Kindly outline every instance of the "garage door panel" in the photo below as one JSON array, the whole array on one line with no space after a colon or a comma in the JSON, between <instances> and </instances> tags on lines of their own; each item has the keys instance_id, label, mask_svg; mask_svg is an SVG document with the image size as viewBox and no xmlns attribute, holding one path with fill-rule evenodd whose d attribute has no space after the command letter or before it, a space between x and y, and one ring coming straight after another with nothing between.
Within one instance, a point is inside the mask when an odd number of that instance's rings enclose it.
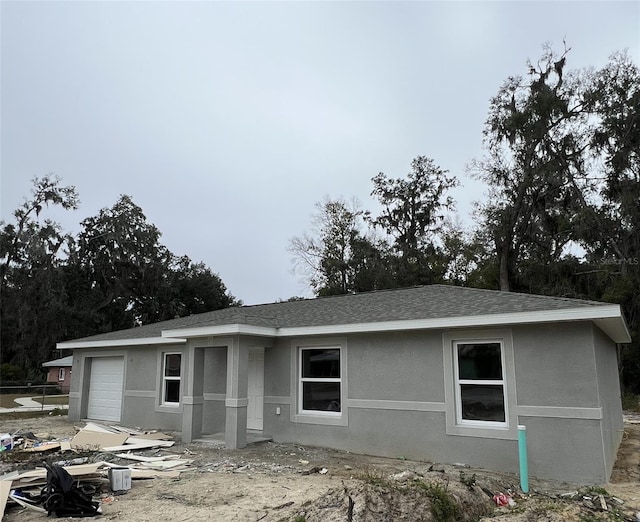
<instances>
[{"instance_id":1,"label":"garage door panel","mask_svg":"<svg viewBox=\"0 0 640 522\"><path fill-rule=\"evenodd\" d=\"M88 419L115 421L119 422L121 418L121 411L124 365L124 357L99 357L92 359L91 366L89 393L87 412Z\"/></svg>"}]
</instances>

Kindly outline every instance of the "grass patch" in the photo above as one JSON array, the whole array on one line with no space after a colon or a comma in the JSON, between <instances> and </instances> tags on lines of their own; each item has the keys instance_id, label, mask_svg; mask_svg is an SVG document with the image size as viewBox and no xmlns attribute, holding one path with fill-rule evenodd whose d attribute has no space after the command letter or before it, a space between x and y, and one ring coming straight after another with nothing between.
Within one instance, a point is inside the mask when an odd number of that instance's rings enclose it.
<instances>
[{"instance_id":1,"label":"grass patch","mask_svg":"<svg viewBox=\"0 0 640 522\"><path fill-rule=\"evenodd\" d=\"M404 483L400 483L387 478L382 471L374 470L376 471L367 470L357 476L361 480L373 486L405 493L412 491L418 491L430 499L431 512L435 520L439 522L453 522L459 519L461 515L460 508L453 497L448 492L446 487L438 482L428 482L417 479ZM472 479L475 484L475 474Z\"/></svg>"},{"instance_id":2,"label":"grass patch","mask_svg":"<svg viewBox=\"0 0 640 522\"><path fill-rule=\"evenodd\" d=\"M609 494L607 490L601 487L597 486L590 486L585 489L581 490L579 490L579 493L584 496L590 496L603 495L608 496Z\"/></svg>"},{"instance_id":3,"label":"grass patch","mask_svg":"<svg viewBox=\"0 0 640 522\"><path fill-rule=\"evenodd\" d=\"M625 518L616 510L612 511L605 512L599 513L581 513L579 516L579 522L621 522L625 520L631 520Z\"/></svg>"},{"instance_id":4,"label":"grass patch","mask_svg":"<svg viewBox=\"0 0 640 522\"><path fill-rule=\"evenodd\" d=\"M356 474L356 478L370 485L375 486L386 488L397 488L398 484L389 480L382 471L378 470L374 470L366 469L364 472Z\"/></svg>"},{"instance_id":5,"label":"grass patch","mask_svg":"<svg viewBox=\"0 0 640 522\"><path fill-rule=\"evenodd\" d=\"M436 482L428 483L421 481L417 481L416 485L424 491L431 501L431 512L435 520L442 522L454 522L460 517L460 509L454 498L448 493L446 488L441 484Z\"/></svg>"},{"instance_id":6,"label":"grass patch","mask_svg":"<svg viewBox=\"0 0 640 522\"><path fill-rule=\"evenodd\" d=\"M15 398L24 397L26 396L23 394L0 394L0 407L7 408L19 407L19 404L14 401Z\"/></svg>"},{"instance_id":7,"label":"grass patch","mask_svg":"<svg viewBox=\"0 0 640 522\"><path fill-rule=\"evenodd\" d=\"M46 396L45 394L44 401L42 396L37 396L31 397L33 400L41 404L48 405L68 405L69 401L69 395L58 395Z\"/></svg>"},{"instance_id":8,"label":"grass patch","mask_svg":"<svg viewBox=\"0 0 640 522\"><path fill-rule=\"evenodd\" d=\"M10 412L4 413L0 413L0 419L4 424L4 421L9 420L15 419L16 420L21 419L43 417L48 417L51 411L47 410L31 410L33 411ZM66 415L68 410L59 410L65 412L60 415Z\"/></svg>"},{"instance_id":9,"label":"grass patch","mask_svg":"<svg viewBox=\"0 0 640 522\"><path fill-rule=\"evenodd\" d=\"M0 394L0 407L7 408L11 408L20 407L20 404L16 403L14 399L19 398L28 397L40 404L49 405L68 405L69 399L68 395L45 395L43 400L43 395L32 395L22 393L24 394Z\"/></svg>"}]
</instances>

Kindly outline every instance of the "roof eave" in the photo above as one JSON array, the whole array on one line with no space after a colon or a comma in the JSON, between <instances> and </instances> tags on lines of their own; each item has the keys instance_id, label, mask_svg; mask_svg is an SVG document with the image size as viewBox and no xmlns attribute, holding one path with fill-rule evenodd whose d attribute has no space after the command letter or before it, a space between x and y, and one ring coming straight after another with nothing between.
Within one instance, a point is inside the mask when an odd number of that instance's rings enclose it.
<instances>
[{"instance_id":1,"label":"roof eave","mask_svg":"<svg viewBox=\"0 0 640 522\"><path fill-rule=\"evenodd\" d=\"M242 323L229 324L179 329L167 330L162 331L162 339L180 337L189 338L228 335L251 335L265 337L278 337L278 328L258 326Z\"/></svg>"},{"instance_id":2,"label":"roof eave","mask_svg":"<svg viewBox=\"0 0 640 522\"><path fill-rule=\"evenodd\" d=\"M187 339L185 338L175 338L168 339L161 337L148 337L150 338L118 339L113 339L109 340L65 342L57 343L56 348L61 350L66 349L91 348L101 348L118 347L131 346L154 345L179 344L186 343Z\"/></svg>"},{"instance_id":3,"label":"roof eave","mask_svg":"<svg viewBox=\"0 0 640 522\"><path fill-rule=\"evenodd\" d=\"M556 322L582 321L589 320L595 322L615 343L623 343L630 342L630 336L620 309L619 305L604 305L596 307L583 307L572 309L531 312L518 312L503 314L489 314L474 316L469 316L429 319L393 321L370 323L361 323L308 327L292 327L279 329L278 337L292 337L297 336L396 331L485 327Z\"/></svg>"},{"instance_id":4,"label":"roof eave","mask_svg":"<svg viewBox=\"0 0 640 522\"><path fill-rule=\"evenodd\" d=\"M610 338L616 343L621 344L631 343L631 336L625 320L623 316L616 318L603 318L594 320L594 323Z\"/></svg>"},{"instance_id":5,"label":"roof eave","mask_svg":"<svg viewBox=\"0 0 640 522\"><path fill-rule=\"evenodd\" d=\"M357 333L366 333L420 330L470 328L557 322L584 321L592 321L616 343L627 343L631 340L630 335L619 305L607 305L569 309L482 315L426 319L343 324L276 328L239 323L166 330L162 331L161 337L101 341L67 342L56 344L59 349L120 347L124 346L186 343L189 338L236 335L249 335L265 337L287 337Z\"/></svg>"}]
</instances>

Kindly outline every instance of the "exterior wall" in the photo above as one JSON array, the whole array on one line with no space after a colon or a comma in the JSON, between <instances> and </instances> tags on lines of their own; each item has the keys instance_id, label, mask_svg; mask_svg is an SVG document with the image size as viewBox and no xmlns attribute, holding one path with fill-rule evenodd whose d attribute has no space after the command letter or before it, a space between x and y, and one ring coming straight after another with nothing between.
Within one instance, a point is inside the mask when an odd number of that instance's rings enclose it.
<instances>
[{"instance_id":1,"label":"exterior wall","mask_svg":"<svg viewBox=\"0 0 640 522\"><path fill-rule=\"evenodd\" d=\"M128 348L126 355L122 413L121 424L125 426L142 427L149 429L180 430L181 426L182 406L170 407L160 407L160 386L161 354L167 352L175 352L184 353L184 345L164 345L160 346L141 346ZM183 354L181 377L181 394L184 387L186 362Z\"/></svg>"},{"instance_id":2,"label":"exterior wall","mask_svg":"<svg viewBox=\"0 0 640 522\"><path fill-rule=\"evenodd\" d=\"M454 434L447 431L447 381L444 368L442 331L350 335L333 341L343 346L347 372L344 381L347 397L342 409L348 420L346 425L295 422L296 398L296 380L290 378L296 366L291 364L292 346L310 341L279 339L274 347L265 353L265 392L264 431L278 441L322 445L351 451L448 463L459 463L517 473L518 461L516 424L526 424L529 444L529 469L532 476L582 483L603 483L608 479L619 440L621 416L618 386L615 352L610 341L588 322L509 327L513 345L514 382L508 381L507 386L513 395L510 429L494 436L478 431L478 436Z\"/></svg>"},{"instance_id":3,"label":"exterior wall","mask_svg":"<svg viewBox=\"0 0 640 522\"><path fill-rule=\"evenodd\" d=\"M62 393L69 393L71 384L72 367L68 367L50 367L48 369L47 383L56 384L60 387ZM65 370L64 380L60 381L59 378L59 373L61 368Z\"/></svg>"},{"instance_id":4,"label":"exterior wall","mask_svg":"<svg viewBox=\"0 0 640 522\"><path fill-rule=\"evenodd\" d=\"M527 427L529 458L529 471L532 476L547 477L560 477L569 481L581 483L602 483L607 481L610 473L606 468L602 446L601 425L603 414L598 392L598 375L594 353L593 328L590 323L581 323L538 325L514 329L514 336L519 422Z\"/></svg>"},{"instance_id":5,"label":"exterior wall","mask_svg":"<svg viewBox=\"0 0 640 522\"><path fill-rule=\"evenodd\" d=\"M222 433L225 431L225 418L226 414L225 407L226 390L227 368L227 354L226 347L204 349L204 406L202 426L202 434Z\"/></svg>"},{"instance_id":6,"label":"exterior wall","mask_svg":"<svg viewBox=\"0 0 640 522\"><path fill-rule=\"evenodd\" d=\"M75 349L73 357L73 367L77 370L72 373L71 388L69 394L69 419L74 421L85 418L89 391L91 359L97 357L124 356L124 386L122 398L121 424L125 426L142 427L149 429L180 430L182 426L182 406L170 408L160 406L160 394L159 390L161 353L169 351L182 353L184 345L164 345L162 346L132 346L125 349ZM182 360L183 376L186 361Z\"/></svg>"},{"instance_id":7,"label":"exterior wall","mask_svg":"<svg viewBox=\"0 0 640 522\"><path fill-rule=\"evenodd\" d=\"M447 463L459 463L514 472L518 470L517 453L517 440L507 440L451 436L446 434L442 332L397 333L367 334L349 336L345 341L348 373L348 401L344 408L348 410L348 426L334 426L289 422L291 408L295 408L294 399L283 384L290 369L289 353L292 341L280 340L265 356L265 395L272 395L265 399L265 431L278 441L320 445L356 452ZM276 408L280 408L281 414L276 415Z\"/></svg>"},{"instance_id":8,"label":"exterior wall","mask_svg":"<svg viewBox=\"0 0 640 522\"><path fill-rule=\"evenodd\" d=\"M356 452L447 463L454 463L518 473L517 424L527 425L530 475L582 483L604 483L609 477L621 435L622 421L615 348L608 338L588 322L524 326L496 329L357 334L330 338L274 339L238 336L223 339L207 338L189 341L186 345L131 347L127 350L75 350L69 418L82 419L88 388L91 357L126 354L122 417L123 425L181 431L188 441L202 434L225 432L228 444L244 445L246 426L247 366L248 350L253 346L265 347L264 432L277 441L326 446ZM462 339L466 336L504 337L505 385L507 390L508 428L467 428L451 431L452 415L451 339ZM338 345L342 351L342 416L307 419L297 411L297 346ZM161 353L175 350L182 353L181 406L171 408L160 406Z\"/></svg>"},{"instance_id":9,"label":"exterior wall","mask_svg":"<svg viewBox=\"0 0 640 522\"><path fill-rule=\"evenodd\" d=\"M597 380L599 400L603 412L602 433L604 459L607 478L611 475L617 454L617 450L622 438L624 431L621 395L621 391L617 361L617 346L600 330L594 326L594 348L598 380Z\"/></svg>"},{"instance_id":10,"label":"exterior wall","mask_svg":"<svg viewBox=\"0 0 640 522\"><path fill-rule=\"evenodd\" d=\"M592 329L590 323L550 324L513 328L515 352L518 406L566 407L579 408L599 408L595 363L593 353Z\"/></svg>"},{"instance_id":11,"label":"exterior wall","mask_svg":"<svg viewBox=\"0 0 640 522\"><path fill-rule=\"evenodd\" d=\"M125 349L75 349L73 358L74 367L78 369L71 375L68 419L76 421L85 418L90 378L90 362L94 357L125 356L125 368L121 425L128 426L177 431L183 430L184 393L190 385L190 380L198 380L202 407L200 420L202 433L213 433L224 432L225 427L226 367L226 346L216 346L210 338L204 341L192 341L188 345L132 346ZM161 358L164 352L182 352L181 399L181 406L173 407L161 406L160 386ZM187 369L190 364L190 358L195 357L195 350L201 350L202 360L194 366L198 371L190 375ZM56 380L58 375L56 368Z\"/></svg>"}]
</instances>

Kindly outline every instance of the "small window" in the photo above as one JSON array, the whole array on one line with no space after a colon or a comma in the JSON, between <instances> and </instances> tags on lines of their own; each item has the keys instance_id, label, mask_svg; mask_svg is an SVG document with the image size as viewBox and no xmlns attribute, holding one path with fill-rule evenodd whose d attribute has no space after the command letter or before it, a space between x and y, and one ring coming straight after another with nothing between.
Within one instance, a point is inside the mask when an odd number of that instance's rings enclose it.
<instances>
[{"instance_id":1,"label":"small window","mask_svg":"<svg viewBox=\"0 0 640 522\"><path fill-rule=\"evenodd\" d=\"M489 342L454 342L454 356L456 391L457 420L458 424L481 425L497 425L506 426L507 413L506 408L502 345L498 340Z\"/></svg>"},{"instance_id":2,"label":"small window","mask_svg":"<svg viewBox=\"0 0 640 522\"><path fill-rule=\"evenodd\" d=\"M64 381L65 379L66 373L66 369L61 367L59 370L58 380L60 381Z\"/></svg>"},{"instance_id":3,"label":"small window","mask_svg":"<svg viewBox=\"0 0 640 522\"><path fill-rule=\"evenodd\" d=\"M165 353L163 360L163 385L162 389L163 393L162 400L162 404L176 405L180 403L181 364L181 353Z\"/></svg>"},{"instance_id":4,"label":"small window","mask_svg":"<svg viewBox=\"0 0 640 522\"><path fill-rule=\"evenodd\" d=\"M302 348L300 352L299 408L301 413L322 413L330 415L341 414L341 389L342 385L341 374L340 348Z\"/></svg>"}]
</instances>

